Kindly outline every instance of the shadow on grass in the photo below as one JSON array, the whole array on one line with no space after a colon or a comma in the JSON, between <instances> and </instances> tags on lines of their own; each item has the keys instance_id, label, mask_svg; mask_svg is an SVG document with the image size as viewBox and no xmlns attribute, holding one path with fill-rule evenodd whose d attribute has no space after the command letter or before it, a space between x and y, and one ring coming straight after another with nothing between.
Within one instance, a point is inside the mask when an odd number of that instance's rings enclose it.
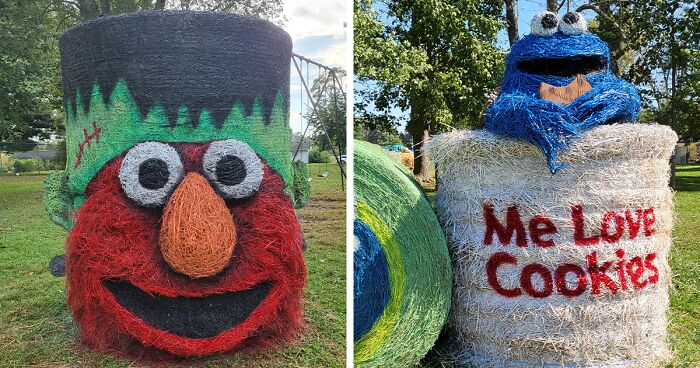
<instances>
[{"instance_id":1,"label":"shadow on grass","mask_svg":"<svg viewBox=\"0 0 700 368\"><path fill-rule=\"evenodd\" d=\"M700 165L684 165L682 166L676 166L676 191L692 192L696 191L700 191Z\"/></svg>"}]
</instances>

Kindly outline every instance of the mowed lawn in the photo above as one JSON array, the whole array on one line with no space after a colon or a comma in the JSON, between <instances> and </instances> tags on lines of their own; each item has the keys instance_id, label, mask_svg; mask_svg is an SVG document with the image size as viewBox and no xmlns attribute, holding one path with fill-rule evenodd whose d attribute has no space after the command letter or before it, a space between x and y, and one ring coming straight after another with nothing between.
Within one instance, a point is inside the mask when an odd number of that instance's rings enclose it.
<instances>
[{"instance_id":1,"label":"mowed lawn","mask_svg":"<svg viewBox=\"0 0 700 368\"><path fill-rule=\"evenodd\" d=\"M78 366L85 367L121 367L148 366L148 362L137 362L92 352L78 341L75 327L65 305L66 293L64 279L51 276L48 269L48 261L55 255L62 254L66 232L48 220L44 212L42 195L45 176L0 176L0 299L0 366L21 367L27 366L48 367ZM345 192L341 190L339 167L328 163L329 176L323 179L317 175L326 169L326 164L311 164L309 169L312 179L312 194L308 205L297 212L309 246L304 255L308 271L308 280L304 308L307 325L303 338L296 344L267 351L220 355L187 361L183 366L206 367L337 367L345 365L346 278L345 273Z\"/></svg>"},{"instance_id":2,"label":"mowed lawn","mask_svg":"<svg viewBox=\"0 0 700 368\"><path fill-rule=\"evenodd\" d=\"M677 166L676 190L675 199L677 220L675 224L673 234L675 239L670 261L673 272L670 317L671 321L670 330L670 338L672 347L674 351L674 362L670 367L700 367L700 165Z\"/></svg>"}]
</instances>

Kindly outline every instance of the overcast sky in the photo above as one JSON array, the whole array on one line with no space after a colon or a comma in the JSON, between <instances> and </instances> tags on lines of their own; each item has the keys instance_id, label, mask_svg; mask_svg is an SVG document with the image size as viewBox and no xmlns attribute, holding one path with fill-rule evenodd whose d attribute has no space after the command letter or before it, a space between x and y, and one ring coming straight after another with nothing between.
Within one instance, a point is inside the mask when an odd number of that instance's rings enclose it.
<instances>
[{"instance_id":1,"label":"overcast sky","mask_svg":"<svg viewBox=\"0 0 700 368\"><path fill-rule=\"evenodd\" d=\"M346 68L345 63L347 46L345 22L347 21L349 1L342 0L309 1L297 0L284 0L284 14L287 21L284 27L293 40L293 52L328 66ZM301 107L300 93L303 89L296 69L292 63L291 69L290 112L290 125L295 132L305 129L305 121L301 121L300 113ZM309 67L309 88L318 72L316 67ZM302 66L303 71L306 75L306 66ZM302 103L306 105L306 95ZM306 112L306 106L302 109Z\"/></svg>"}]
</instances>

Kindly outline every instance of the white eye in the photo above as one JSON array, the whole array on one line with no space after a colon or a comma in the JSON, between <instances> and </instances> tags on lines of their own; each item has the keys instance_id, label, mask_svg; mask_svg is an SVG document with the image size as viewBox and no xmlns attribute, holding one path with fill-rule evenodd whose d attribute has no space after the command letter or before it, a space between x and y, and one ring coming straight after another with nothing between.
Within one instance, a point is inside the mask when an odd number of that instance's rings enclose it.
<instances>
[{"instance_id":1,"label":"white eye","mask_svg":"<svg viewBox=\"0 0 700 368\"><path fill-rule=\"evenodd\" d=\"M556 13L545 11L534 16L531 23L531 33L536 35L545 36L550 36L557 32L558 29L559 19Z\"/></svg>"},{"instance_id":2,"label":"white eye","mask_svg":"<svg viewBox=\"0 0 700 368\"><path fill-rule=\"evenodd\" d=\"M233 139L212 142L204 156L203 161L204 173L220 194L226 199L240 199L248 197L257 192L263 177L263 164L257 155L246 143Z\"/></svg>"},{"instance_id":3,"label":"white eye","mask_svg":"<svg viewBox=\"0 0 700 368\"><path fill-rule=\"evenodd\" d=\"M564 15L559 25L559 30L563 33L567 35L579 35L587 31L587 23L585 19L581 14L574 12L569 12Z\"/></svg>"},{"instance_id":4,"label":"white eye","mask_svg":"<svg viewBox=\"0 0 700 368\"><path fill-rule=\"evenodd\" d=\"M183 166L179 156L175 149L166 144L157 142L144 142L130 149L124 158L119 173L119 179L123 190L128 197L140 205L147 207L154 207L164 205L175 187L183 177Z\"/></svg>"}]
</instances>

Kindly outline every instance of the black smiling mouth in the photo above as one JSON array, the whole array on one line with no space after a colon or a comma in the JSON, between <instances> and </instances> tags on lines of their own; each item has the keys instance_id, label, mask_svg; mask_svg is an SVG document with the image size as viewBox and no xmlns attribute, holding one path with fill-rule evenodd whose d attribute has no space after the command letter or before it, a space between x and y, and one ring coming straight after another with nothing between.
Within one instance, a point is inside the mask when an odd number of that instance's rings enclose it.
<instances>
[{"instance_id":1,"label":"black smiling mouth","mask_svg":"<svg viewBox=\"0 0 700 368\"><path fill-rule=\"evenodd\" d=\"M247 290L217 294L201 297L169 297L146 293L128 281L120 280L104 280L104 285L114 296L119 304L150 326L182 337L193 338L208 338L230 329L246 320L268 294L271 288L271 283L263 282Z\"/></svg>"},{"instance_id":2,"label":"black smiling mouth","mask_svg":"<svg viewBox=\"0 0 700 368\"><path fill-rule=\"evenodd\" d=\"M517 62L517 69L526 73L540 75L564 77L574 77L579 74L584 75L605 70L606 65L606 61L604 57L600 56L585 56L577 56L565 58L541 58L521 60Z\"/></svg>"}]
</instances>

